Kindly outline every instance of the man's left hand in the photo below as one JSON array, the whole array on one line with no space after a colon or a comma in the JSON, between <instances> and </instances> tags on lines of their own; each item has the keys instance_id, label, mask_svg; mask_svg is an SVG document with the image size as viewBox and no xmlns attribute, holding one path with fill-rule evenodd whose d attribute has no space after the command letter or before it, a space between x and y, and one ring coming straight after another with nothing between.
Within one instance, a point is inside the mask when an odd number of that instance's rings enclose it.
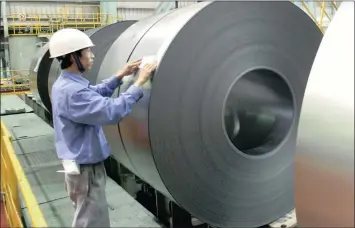
<instances>
[{"instance_id":1,"label":"man's left hand","mask_svg":"<svg viewBox=\"0 0 355 228\"><path fill-rule=\"evenodd\" d=\"M135 61L126 63L126 65L120 70L116 73L117 78L121 79L125 76L130 75L134 73L138 70L138 68L141 63L141 59Z\"/></svg>"}]
</instances>

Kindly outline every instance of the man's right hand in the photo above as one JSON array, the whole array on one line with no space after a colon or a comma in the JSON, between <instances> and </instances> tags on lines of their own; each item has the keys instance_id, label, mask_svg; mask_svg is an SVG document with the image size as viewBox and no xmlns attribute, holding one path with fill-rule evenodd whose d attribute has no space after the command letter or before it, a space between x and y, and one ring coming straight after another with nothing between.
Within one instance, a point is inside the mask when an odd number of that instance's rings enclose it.
<instances>
[{"instance_id":1,"label":"man's right hand","mask_svg":"<svg viewBox=\"0 0 355 228\"><path fill-rule=\"evenodd\" d=\"M140 70L138 78L134 84L134 85L138 87L141 86L147 82L150 78L152 74L157 67L157 62L156 62L149 64L145 64L141 70Z\"/></svg>"}]
</instances>

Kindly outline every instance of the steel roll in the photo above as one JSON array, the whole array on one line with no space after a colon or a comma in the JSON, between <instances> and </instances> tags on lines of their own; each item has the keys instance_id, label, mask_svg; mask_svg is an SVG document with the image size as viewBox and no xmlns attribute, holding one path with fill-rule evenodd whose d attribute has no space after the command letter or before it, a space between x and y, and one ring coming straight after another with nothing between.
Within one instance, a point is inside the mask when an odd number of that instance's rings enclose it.
<instances>
[{"instance_id":1,"label":"steel roll","mask_svg":"<svg viewBox=\"0 0 355 228\"><path fill-rule=\"evenodd\" d=\"M30 68L30 88L36 98L42 106L51 112L51 89L53 84L59 75L60 73L60 67L59 62L55 59L50 59L49 54L48 43L41 48L33 59ZM91 70L84 73L84 77L92 83L96 82L98 71L104 57L107 51L115 40L130 26L136 22L134 21L126 21L122 22L119 22L102 27L91 29L85 32L92 40L95 45L92 49L95 59L94 63Z\"/></svg>"},{"instance_id":2,"label":"steel roll","mask_svg":"<svg viewBox=\"0 0 355 228\"><path fill-rule=\"evenodd\" d=\"M42 70L45 68L43 67L40 68L40 66L43 58L48 50L48 44L45 44L45 45L41 47L34 57L32 59L30 66L29 75L29 79L30 89L37 101L42 107L46 108L46 107L42 101L39 92L40 88L38 88L38 80L37 80L40 75L43 75ZM44 73L44 75L48 75L49 71L46 73L48 74ZM41 69L41 71L38 70Z\"/></svg>"},{"instance_id":3,"label":"steel roll","mask_svg":"<svg viewBox=\"0 0 355 228\"><path fill-rule=\"evenodd\" d=\"M313 64L306 90L301 113L296 151L295 168L295 205L299 227L354 227L354 93L354 2L342 2L326 31Z\"/></svg>"},{"instance_id":4,"label":"steel roll","mask_svg":"<svg viewBox=\"0 0 355 228\"><path fill-rule=\"evenodd\" d=\"M257 227L270 223L292 210L294 206L293 173L293 162L299 116L304 92L313 61L323 35L315 23L300 9L291 2L216 2L199 3L139 21L130 27L114 42L102 63L99 73L98 82L107 77L127 62L149 55L157 56L159 65L151 80L143 86L144 97L133 107L132 113L115 126L104 127L105 134L109 141L114 156L138 176L202 221L217 227ZM138 73L126 78L119 92L125 91L137 77Z\"/></svg>"}]
</instances>

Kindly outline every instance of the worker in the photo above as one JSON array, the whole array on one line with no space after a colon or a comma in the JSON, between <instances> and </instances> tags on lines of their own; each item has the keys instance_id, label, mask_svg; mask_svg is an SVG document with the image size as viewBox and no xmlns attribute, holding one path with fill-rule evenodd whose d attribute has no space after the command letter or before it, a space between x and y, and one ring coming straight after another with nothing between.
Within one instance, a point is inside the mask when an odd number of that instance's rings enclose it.
<instances>
[{"instance_id":1,"label":"worker","mask_svg":"<svg viewBox=\"0 0 355 228\"><path fill-rule=\"evenodd\" d=\"M103 161L109 157L110 150L101 126L106 125L118 124L121 120L131 112L133 106L143 95L141 87L148 80L156 67L156 63L147 64L140 70L137 80L125 91L116 98L110 97L122 82L122 78L137 72L141 60L128 63L114 75L110 77L101 84L91 85L83 75L84 71L89 71L93 63L93 54L90 48L94 46L90 38L84 33L78 30L69 28L60 30L53 34L49 42L50 58L58 58L62 72L52 87L52 111L55 136L55 145L58 157L62 161L65 174L66 191L73 202L75 210L72 227L110 227L110 223L107 199L105 194L106 174Z\"/></svg>"}]
</instances>

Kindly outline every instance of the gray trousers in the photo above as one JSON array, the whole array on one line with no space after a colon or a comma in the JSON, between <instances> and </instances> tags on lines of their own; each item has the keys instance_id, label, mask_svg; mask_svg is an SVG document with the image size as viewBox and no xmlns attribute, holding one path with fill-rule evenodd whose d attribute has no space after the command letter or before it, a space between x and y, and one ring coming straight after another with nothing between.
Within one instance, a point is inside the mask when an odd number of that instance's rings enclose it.
<instances>
[{"instance_id":1,"label":"gray trousers","mask_svg":"<svg viewBox=\"0 0 355 228\"><path fill-rule=\"evenodd\" d=\"M72 223L72 227L110 227L110 223L108 205L105 190L107 176L103 162L95 165L80 165L81 175L71 175L65 174L66 191L73 202L75 210L74 218Z\"/></svg>"}]
</instances>

